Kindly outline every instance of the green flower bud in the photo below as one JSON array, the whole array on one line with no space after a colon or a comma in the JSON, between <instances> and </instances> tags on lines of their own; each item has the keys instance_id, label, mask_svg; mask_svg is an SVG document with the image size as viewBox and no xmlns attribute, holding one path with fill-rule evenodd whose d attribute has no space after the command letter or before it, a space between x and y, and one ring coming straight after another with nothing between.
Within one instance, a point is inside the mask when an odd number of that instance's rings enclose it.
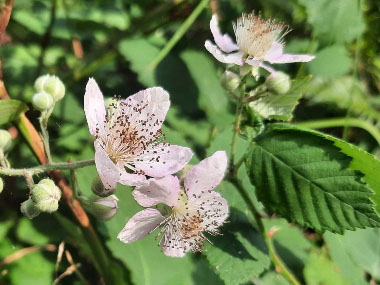
<instances>
[{"instance_id":1,"label":"green flower bud","mask_svg":"<svg viewBox=\"0 0 380 285\"><path fill-rule=\"evenodd\" d=\"M1 130L0 128L0 150L2 150L4 152L8 150L11 146L12 142L11 134L7 131L5 130Z\"/></svg>"},{"instance_id":2,"label":"green flower bud","mask_svg":"<svg viewBox=\"0 0 380 285\"><path fill-rule=\"evenodd\" d=\"M114 195L110 195L112 196L101 198L97 198L93 199L89 206L90 206L90 210L93 215L97 218L103 220L109 220L114 216L115 216L118 210L118 198Z\"/></svg>"},{"instance_id":3,"label":"green flower bud","mask_svg":"<svg viewBox=\"0 0 380 285\"><path fill-rule=\"evenodd\" d=\"M61 80L56 76L50 76L45 83L43 89L53 97L55 101L59 101L60 100L64 97L65 93L65 87Z\"/></svg>"},{"instance_id":4,"label":"green flower bud","mask_svg":"<svg viewBox=\"0 0 380 285\"><path fill-rule=\"evenodd\" d=\"M30 197L28 200L24 201L21 205L20 209L22 214L28 218L31 219L39 215L40 214L40 210L36 207L32 199Z\"/></svg>"},{"instance_id":5,"label":"green flower bud","mask_svg":"<svg viewBox=\"0 0 380 285\"><path fill-rule=\"evenodd\" d=\"M274 76L268 76L266 80L266 84L269 90L271 90L277 93L278 94L285 94L290 90L291 84L290 78L286 73L279 71L277 71Z\"/></svg>"},{"instance_id":6,"label":"green flower bud","mask_svg":"<svg viewBox=\"0 0 380 285\"><path fill-rule=\"evenodd\" d=\"M37 78L35 82L34 87L37 92L39 92L43 90L47 80L52 76L48 74L41 76Z\"/></svg>"},{"instance_id":7,"label":"green flower bud","mask_svg":"<svg viewBox=\"0 0 380 285\"><path fill-rule=\"evenodd\" d=\"M1 194L4 188L4 183L1 177L0 178L0 192Z\"/></svg>"},{"instance_id":8,"label":"green flower bud","mask_svg":"<svg viewBox=\"0 0 380 285\"><path fill-rule=\"evenodd\" d=\"M111 195L115 192L116 189L106 189L103 184L99 176L98 176L94 178L92 182L91 189L94 194L101 197L107 197Z\"/></svg>"},{"instance_id":9,"label":"green flower bud","mask_svg":"<svg viewBox=\"0 0 380 285\"><path fill-rule=\"evenodd\" d=\"M239 86L240 82L240 77L236 74L233 72L226 70L221 77L221 83L223 87L224 88L229 91L233 91L234 90Z\"/></svg>"},{"instance_id":10,"label":"green flower bud","mask_svg":"<svg viewBox=\"0 0 380 285\"><path fill-rule=\"evenodd\" d=\"M52 96L48 93L44 91L40 91L34 95L32 99L32 103L35 109L42 111L49 110L53 105L54 101Z\"/></svg>"},{"instance_id":11,"label":"green flower bud","mask_svg":"<svg viewBox=\"0 0 380 285\"><path fill-rule=\"evenodd\" d=\"M42 179L38 184L34 185L31 192L31 196L34 203L38 210L42 212L46 212L51 213L58 209L58 203L61 197L61 191L54 183L51 179Z\"/></svg>"}]
</instances>

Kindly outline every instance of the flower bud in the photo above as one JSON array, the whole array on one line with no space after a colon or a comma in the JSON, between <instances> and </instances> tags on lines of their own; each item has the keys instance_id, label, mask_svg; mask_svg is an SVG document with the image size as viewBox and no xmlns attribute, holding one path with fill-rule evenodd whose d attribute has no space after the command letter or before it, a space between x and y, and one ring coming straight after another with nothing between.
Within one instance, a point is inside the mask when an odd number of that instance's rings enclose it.
<instances>
[{"instance_id":1,"label":"flower bud","mask_svg":"<svg viewBox=\"0 0 380 285\"><path fill-rule=\"evenodd\" d=\"M34 84L34 87L37 92L39 92L43 90L47 80L52 76L48 74L41 76L37 78Z\"/></svg>"},{"instance_id":2,"label":"flower bud","mask_svg":"<svg viewBox=\"0 0 380 285\"><path fill-rule=\"evenodd\" d=\"M8 131L0 129L0 150L4 151L3 152L7 151L10 147L12 143L12 140L11 135Z\"/></svg>"},{"instance_id":3,"label":"flower bud","mask_svg":"<svg viewBox=\"0 0 380 285\"><path fill-rule=\"evenodd\" d=\"M0 178L0 192L1 194L4 188L4 183L1 177Z\"/></svg>"},{"instance_id":4,"label":"flower bud","mask_svg":"<svg viewBox=\"0 0 380 285\"><path fill-rule=\"evenodd\" d=\"M21 204L20 210L23 215L30 219L31 219L39 215L40 214L40 210L36 207L32 199L30 197L29 199L25 201L22 203Z\"/></svg>"},{"instance_id":5,"label":"flower bud","mask_svg":"<svg viewBox=\"0 0 380 285\"><path fill-rule=\"evenodd\" d=\"M94 194L101 197L107 197L111 195L115 192L116 189L106 189L103 184L99 176L98 176L94 178L92 182L91 189Z\"/></svg>"},{"instance_id":6,"label":"flower bud","mask_svg":"<svg viewBox=\"0 0 380 285\"><path fill-rule=\"evenodd\" d=\"M65 93L65 87L61 80L56 76L50 76L46 81L43 88L44 90L45 91L51 95L55 101L59 101L60 100L64 97Z\"/></svg>"},{"instance_id":7,"label":"flower bud","mask_svg":"<svg viewBox=\"0 0 380 285\"><path fill-rule=\"evenodd\" d=\"M44 91L40 91L33 96L32 101L34 108L40 111L44 111L50 109L53 105L54 101L52 96L48 93Z\"/></svg>"},{"instance_id":8,"label":"flower bud","mask_svg":"<svg viewBox=\"0 0 380 285\"><path fill-rule=\"evenodd\" d=\"M279 71L277 71L274 76L271 75L267 77L266 82L268 89L273 91L277 93L278 94L285 94L290 90L291 84L290 78L286 73Z\"/></svg>"},{"instance_id":9,"label":"flower bud","mask_svg":"<svg viewBox=\"0 0 380 285\"><path fill-rule=\"evenodd\" d=\"M117 213L118 209L118 198L114 195L110 195L112 196L101 198L95 198L90 205L90 210L93 215L97 218L103 220L109 220Z\"/></svg>"},{"instance_id":10,"label":"flower bud","mask_svg":"<svg viewBox=\"0 0 380 285\"><path fill-rule=\"evenodd\" d=\"M58 203L61 197L61 191L54 183L51 179L43 179L37 184L32 188L31 195L33 201L37 209L42 212L46 212L51 213L58 209Z\"/></svg>"},{"instance_id":11,"label":"flower bud","mask_svg":"<svg viewBox=\"0 0 380 285\"><path fill-rule=\"evenodd\" d=\"M223 87L224 88L229 91L233 91L234 90L239 86L240 82L240 77L236 74L233 72L227 70L222 74L221 79L221 83Z\"/></svg>"}]
</instances>

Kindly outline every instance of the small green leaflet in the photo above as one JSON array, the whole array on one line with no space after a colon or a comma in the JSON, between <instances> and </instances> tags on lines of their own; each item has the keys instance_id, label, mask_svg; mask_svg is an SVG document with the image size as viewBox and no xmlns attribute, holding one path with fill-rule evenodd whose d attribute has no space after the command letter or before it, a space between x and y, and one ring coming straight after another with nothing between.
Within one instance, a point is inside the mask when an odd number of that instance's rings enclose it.
<instances>
[{"instance_id":1,"label":"small green leaflet","mask_svg":"<svg viewBox=\"0 0 380 285\"><path fill-rule=\"evenodd\" d=\"M27 105L20 101L16 100L0 100L0 125L2 125L10 122L14 120L23 112L24 112L28 109Z\"/></svg>"},{"instance_id":2,"label":"small green leaflet","mask_svg":"<svg viewBox=\"0 0 380 285\"><path fill-rule=\"evenodd\" d=\"M256 188L258 198L268 209L281 215L290 221L294 221L303 226L312 228L319 232L329 231L339 233L343 233L346 229L353 230L357 228L376 227L380 226L380 218L371 199L374 195L370 185L378 186L378 182L369 169L365 169L359 159L358 150L354 147L348 148L349 144L335 138L329 137L321 133L284 124L272 124L265 133L256 138L255 142L251 147L246 160L247 171L252 183ZM380 163L368 157L361 155L360 159L366 159L372 163L372 167L380 168ZM354 159L341 149L346 148L358 157Z\"/></svg>"},{"instance_id":3,"label":"small green leaflet","mask_svg":"<svg viewBox=\"0 0 380 285\"><path fill-rule=\"evenodd\" d=\"M291 120L293 111L297 105L302 96L302 92L304 88L310 80L310 76L292 82L292 86L288 93L284 94L275 94L268 92L261 97L257 100L250 103L249 106L255 110L260 116L266 119L275 119L280 120L287 121Z\"/></svg>"}]
</instances>

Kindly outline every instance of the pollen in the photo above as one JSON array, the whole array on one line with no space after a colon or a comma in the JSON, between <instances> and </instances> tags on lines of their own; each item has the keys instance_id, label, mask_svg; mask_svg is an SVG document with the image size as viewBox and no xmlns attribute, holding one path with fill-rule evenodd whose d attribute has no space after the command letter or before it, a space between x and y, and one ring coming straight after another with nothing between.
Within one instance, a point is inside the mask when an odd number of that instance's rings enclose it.
<instances>
[{"instance_id":1,"label":"pollen","mask_svg":"<svg viewBox=\"0 0 380 285\"><path fill-rule=\"evenodd\" d=\"M273 43L276 42L283 44L283 37L290 32L289 26L288 26L281 22L275 22L274 18L263 19L260 13L256 16L253 12L249 14L243 14L242 17L238 18L236 23L233 23L233 27L237 43L240 49L246 56L263 60L265 56L271 48Z\"/></svg>"}]
</instances>

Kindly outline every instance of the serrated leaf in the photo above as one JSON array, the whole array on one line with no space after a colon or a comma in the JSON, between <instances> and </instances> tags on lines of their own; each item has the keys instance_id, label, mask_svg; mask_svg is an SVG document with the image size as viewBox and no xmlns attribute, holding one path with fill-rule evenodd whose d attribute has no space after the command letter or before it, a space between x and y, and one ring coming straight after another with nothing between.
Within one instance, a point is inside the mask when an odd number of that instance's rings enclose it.
<instances>
[{"instance_id":1,"label":"serrated leaf","mask_svg":"<svg viewBox=\"0 0 380 285\"><path fill-rule=\"evenodd\" d=\"M302 95L300 94L279 94L267 93L266 95L253 102L248 105L253 108L258 114L264 118L269 119L276 119L280 120L287 121L291 120L293 111Z\"/></svg>"},{"instance_id":2,"label":"serrated leaf","mask_svg":"<svg viewBox=\"0 0 380 285\"><path fill-rule=\"evenodd\" d=\"M10 122L16 119L21 113L25 112L28 108L26 104L20 101L16 100L0 100L0 125Z\"/></svg>"},{"instance_id":3,"label":"serrated leaf","mask_svg":"<svg viewBox=\"0 0 380 285\"><path fill-rule=\"evenodd\" d=\"M374 204L371 199L373 192L363 180L363 174L350 168L351 158L339 150L332 142L315 132L309 132L291 127L283 126L275 125L262 135L256 138L255 142L251 147L250 152L246 159L246 164L251 183L255 186L259 200L269 209L281 215L290 221L294 221L305 227L310 227L319 232L327 231L342 233L347 229L352 230L359 228L380 226L380 218L374 208Z\"/></svg>"},{"instance_id":4,"label":"serrated leaf","mask_svg":"<svg viewBox=\"0 0 380 285\"><path fill-rule=\"evenodd\" d=\"M341 44L350 42L355 39L363 33L365 28L365 24L362 17L360 6L358 0L336 0L332 1L328 0L320 0L316 1L304 0L298 0L298 2L306 8L308 22L313 26L313 34L318 37L325 43L329 44L334 43L341 43Z\"/></svg>"}]
</instances>

